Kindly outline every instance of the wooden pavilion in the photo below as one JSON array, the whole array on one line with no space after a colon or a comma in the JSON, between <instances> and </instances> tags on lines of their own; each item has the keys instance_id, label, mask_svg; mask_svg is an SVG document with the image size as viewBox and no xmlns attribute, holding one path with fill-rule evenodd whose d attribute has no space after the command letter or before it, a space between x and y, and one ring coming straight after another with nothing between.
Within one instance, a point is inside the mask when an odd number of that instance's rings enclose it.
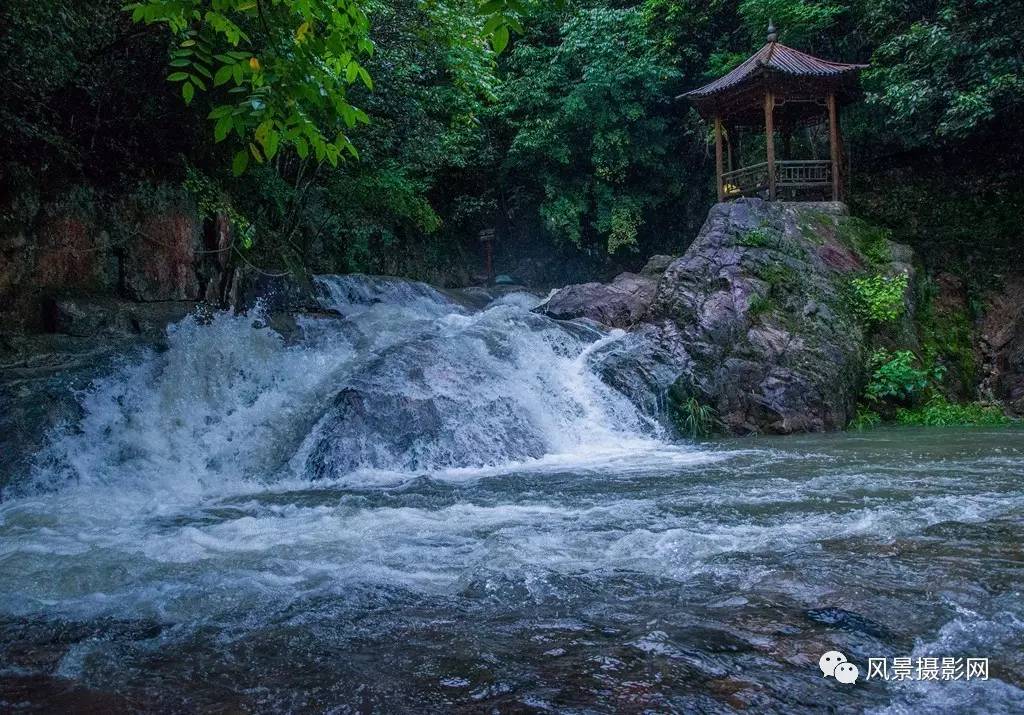
<instances>
[{"instance_id":1,"label":"wooden pavilion","mask_svg":"<svg viewBox=\"0 0 1024 715\"><path fill-rule=\"evenodd\" d=\"M856 99L859 94L858 73L868 65L838 63L820 59L781 44L773 25L769 24L767 42L761 49L725 76L680 96L691 101L702 117L714 124L716 155L716 179L719 202L741 196L764 195L773 200L781 196L794 196L799 192L827 196L830 190L833 201L842 199L842 145L838 116L839 106ZM828 125L830 156L828 160L808 159L795 160L788 156L794 129L826 121ZM739 162L739 151L734 152L733 143L742 129L764 130L766 149L765 161L747 166L733 166L734 157ZM776 157L775 131L782 137L785 157ZM728 147L723 152L723 137Z\"/></svg>"}]
</instances>

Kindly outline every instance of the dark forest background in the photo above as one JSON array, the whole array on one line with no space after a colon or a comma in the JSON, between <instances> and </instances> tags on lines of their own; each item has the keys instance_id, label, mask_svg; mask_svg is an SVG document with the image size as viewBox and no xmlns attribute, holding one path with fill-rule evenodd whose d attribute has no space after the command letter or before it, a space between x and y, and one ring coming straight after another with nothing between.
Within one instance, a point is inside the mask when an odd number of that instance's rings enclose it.
<instances>
[{"instance_id":1,"label":"dark forest background","mask_svg":"<svg viewBox=\"0 0 1024 715\"><path fill-rule=\"evenodd\" d=\"M130 195L157 203L169 192L187 192L203 212L228 214L244 238L232 247L232 260L292 271L397 273L449 285L470 282L481 267L479 230L496 228L498 270L538 285L601 277L639 266L652 253L680 253L693 237L714 197L708 127L676 96L726 71L762 44L769 18L779 27L781 42L824 58L872 64L863 75L864 101L843 111L851 213L892 229L894 237L913 244L926 268L950 271L977 285L1020 260L1024 104L1024 18L1016 0L673 0L504 3L512 38L495 53L494 26L477 2L396 0L363 2L375 51L363 61L374 88L358 82L348 87L348 100L369 117L346 131L359 156L333 164L288 148L236 176L231 159L247 149L237 135L223 136L207 116L217 105L217 91L201 92L186 106L178 84L167 79L181 38L162 24L136 21L119 0L55 2L14 0L0 12L1 222L8 233L37 220L39 207L57 202L111 202Z\"/></svg>"}]
</instances>

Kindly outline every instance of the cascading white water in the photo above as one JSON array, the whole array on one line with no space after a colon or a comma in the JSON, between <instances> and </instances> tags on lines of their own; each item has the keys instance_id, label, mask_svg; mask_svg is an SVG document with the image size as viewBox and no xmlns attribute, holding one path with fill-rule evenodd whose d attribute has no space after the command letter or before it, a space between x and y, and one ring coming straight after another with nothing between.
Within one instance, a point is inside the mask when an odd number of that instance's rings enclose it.
<instances>
[{"instance_id":1,"label":"cascading white water","mask_svg":"<svg viewBox=\"0 0 1024 715\"><path fill-rule=\"evenodd\" d=\"M37 459L36 486L63 483L116 485L118 490L165 490L179 497L247 479L339 479L358 471L410 472L494 466L565 455L602 454L643 443L650 447L661 434L659 424L636 410L630 399L602 383L589 362L594 350L620 338L621 331L606 333L580 326L570 328L530 311L540 300L526 294L507 295L476 311L465 307L451 297L422 283L364 276L327 276L317 279L326 307L338 315L300 318L298 333L286 339L266 326L257 309L254 315L217 314L207 321L190 318L168 329L168 348L100 380L82 395L83 421L56 432Z\"/></svg>"}]
</instances>

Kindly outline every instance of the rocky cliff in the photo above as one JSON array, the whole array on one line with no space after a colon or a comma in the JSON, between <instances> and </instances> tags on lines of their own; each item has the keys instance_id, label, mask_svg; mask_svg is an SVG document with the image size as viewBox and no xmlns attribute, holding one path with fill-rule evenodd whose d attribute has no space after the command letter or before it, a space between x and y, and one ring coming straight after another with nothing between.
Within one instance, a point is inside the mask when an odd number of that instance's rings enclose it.
<instances>
[{"instance_id":1,"label":"rocky cliff","mask_svg":"<svg viewBox=\"0 0 1024 715\"><path fill-rule=\"evenodd\" d=\"M137 305L180 303L184 312L197 302L226 303L233 275L227 263L234 233L226 218L204 219L191 196L180 188L146 184L129 194L105 194L84 186L63 190L58 198L44 199L29 191L0 212L0 320L1 334L51 332L62 332L61 301L95 296L105 301L118 300Z\"/></svg>"},{"instance_id":2,"label":"rocky cliff","mask_svg":"<svg viewBox=\"0 0 1024 715\"><path fill-rule=\"evenodd\" d=\"M1005 277L999 289L992 291L986 298L980 332L981 338L979 348L982 359L982 391L1003 402L1015 415L1024 416L1024 274L1012 274Z\"/></svg>"},{"instance_id":3,"label":"rocky cliff","mask_svg":"<svg viewBox=\"0 0 1024 715\"><path fill-rule=\"evenodd\" d=\"M606 381L635 394L640 387L668 399L655 406L670 413L702 406L711 408L721 428L730 433L788 433L842 428L853 416L863 377L866 340L849 287L851 279L868 274L889 277L907 275L907 285L912 284L912 263L909 248L889 242L866 253L844 205L832 203L769 203L753 198L715 205L691 247L657 275L619 277L609 286L571 286L556 294L538 310L559 318L584 317L631 330L631 334L601 355ZM900 345L913 338L911 290L905 289L907 325L896 325L888 339Z\"/></svg>"}]
</instances>

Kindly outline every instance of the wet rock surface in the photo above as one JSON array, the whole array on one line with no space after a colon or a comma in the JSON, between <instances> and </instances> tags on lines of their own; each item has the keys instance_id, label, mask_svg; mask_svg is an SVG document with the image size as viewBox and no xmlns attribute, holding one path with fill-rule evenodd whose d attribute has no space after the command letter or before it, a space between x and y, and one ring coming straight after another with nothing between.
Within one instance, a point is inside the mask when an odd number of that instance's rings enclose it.
<instances>
[{"instance_id":1,"label":"wet rock surface","mask_svg":"<svg viewBox=\"0 0 1024 715\"><path fill-rule=\"evenodd\" d=\"M605 284L594 282L569 286L557 292L536 311L556 319L587 318L611 327L625 328L635 325L646 316L657 291L657 277L647 274L621 273L611 283Z\"/></svg>"},{"instance_id":2,"label":"wet rock surface","mask_svg":"<svg viewBox=\"0 0 1024 715\"><path fill-rule=\"evenodd\" d=\"M0 337L0 499L7 484L28 470L32 459L44 441L47 431L55 425L75 423L82 415L79 392L87 388L94 379L110 371L117 361L131 358L148 343L143 340L108 338L103 340L67 335L44 335L25 337Z\"/></svg>"},{"instance_id":3,"label":"wet rock surface","mask_svg":"<svg viewBox=\"0 0 1024 715\"><path fill-rule=\"evenodd\" d=\"M50 333L82 338L93 337L128 337L139 336L156 340L160 339L167 325L180 320L195 310L199 304L194 301L165 301L149 303L142 303L111 298L88 298L55 298L44 301L44 321Z\"/></svg>"},{"instance_id":4,"label":"wet rock surface","mask_svg":"<svg viewBox=\"0 0 1024 715\"><path fill-rule=\"evenodd\" d=\"M673 404L696 403L713 407L723 430L733 433L785 433L841 429L854 414L867 347L846 287L849 279L865 270L866 260L844 237L843 224L850 220L842 203L769 203L754 198L715 205L699 235L684 255L667 265L650 300L643 296L630 305L630 314L643 316L633 329L636 338L602 352L602 375L611 384L627 391L643 385ZM562 309L547 314L563 317L587 317L617 328L631 325L609 309L609 294L620 295L614 283L601 289L591 284L569 287L547 302ZM912 274L912 253L906 246L889 243L891 261L880 269L887 275ZM908 300L908 317L894 331L891 342L902 346L913 339L912 305ZM601 320L610 313L616 320Z\"/></svg>"},{"instance_id":5,"label":"wet rock surface","mask_svg":"<svg viewBox=\"0 0 1024 715\"><path fill-rule=\"evenodd\" d=\"M1024 274L1014 274L1006 277L1001 289L993 292L987 299L980 331L980 349L982 354L984 375L982 390L1003 402L1014 414L1024 415Z\"/></svg>"}]
</instances>

